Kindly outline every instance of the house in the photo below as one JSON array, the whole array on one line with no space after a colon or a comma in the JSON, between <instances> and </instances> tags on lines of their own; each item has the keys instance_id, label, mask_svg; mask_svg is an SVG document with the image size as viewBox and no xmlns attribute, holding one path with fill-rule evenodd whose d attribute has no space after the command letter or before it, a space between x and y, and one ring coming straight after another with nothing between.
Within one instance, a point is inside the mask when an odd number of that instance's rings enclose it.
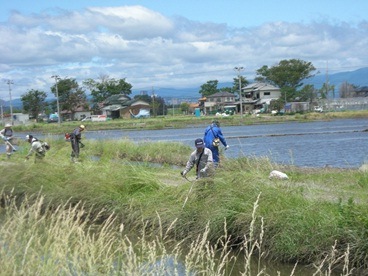
<instances>
[{"instance_id":1,"label":"house","mask_svg":"<svg viewBox=\"0 0 368 276\"><path fill-rule=\"evenodd\" d=\"M260 109L265 107L265 105L269 105L272 100L276 100L281 97L281 93L280 89L272 85L265 83L252 83L242 88L242 100L243 110L246 112L251 112L255 109Z\"/></svg>"},{"instance_id":2,"label":"house","mask_svg":"<svg viewBox=\"0 0 368 276\"><path fill-rule=\"evenodd\" d=\"M84 106L78 106L75 111L73 117L71 112L66 110L61 111L61 116L62 120L78 120L78 121L90 116L91 116L91 112L89 108L87 108Z\"/></svg>"},{"instance_id":3,"label":"house","mask_svg":"<svg viewBox=\"0 0 368 276\"><path fill-rule=\"evenodd\" d=\"M217 93L207 96L205 101L204 104L204 108L203 112L206 114L214 114L218 112L223 112L230 106L234 106L236 105L235 96L234 94L227 92L217 92Z\"/></svg>"},{"instance_id":4,"label":"house","mask_svg":"<svg viewBox=\"0 0 368 276\"><path fill-rule=\"evenodd\" d=\"M102 108L103 114L110 118L114 119L119 118L130 118L135 117L139 114L145 114L149 114L150 108L150 104L142 100L136 99L132 100L129 96L122 94L117 95L113 95L108 98L103 102L103 106Z\"/></svg>"}]
</instances>

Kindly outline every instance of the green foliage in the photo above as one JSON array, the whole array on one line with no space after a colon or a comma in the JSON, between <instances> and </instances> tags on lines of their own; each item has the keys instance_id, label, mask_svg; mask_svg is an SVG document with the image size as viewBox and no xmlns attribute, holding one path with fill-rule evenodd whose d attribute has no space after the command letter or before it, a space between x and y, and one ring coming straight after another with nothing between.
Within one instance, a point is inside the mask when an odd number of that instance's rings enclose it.
<instances>
[{"instance_id":1,"label":"green foliage","mask_svg":"<svg viewBox=\"0 0 368 276\"><path fill-rule=\"evenodd\" d=\"M282 60L276 65L269 67L265 65L256 71L257 76L254 80L264 82L269 82L281 88L287 87L295 89L303 85L302 81L313 76L311 73L316 70L312 63L297 59L292 59L288 60Z\"/></svg>"},{"instance_id":2,"label":"green foliage","mask_svg":"<svg viewBox=\"0 0 368 276\"><path fill-rule=\"evenodd\" d=\"M219 90L217 87L218 83L218 80L210 80L203 84L201 86L199 92L202 96L203 97L209 96L214 94L220 91Z\"/></svg>"},{"instance_id":3,"label":"green foliage","mask_svg":"<svg viewBox=\"0 0 368 276\"><path fill-rule=\"evenodd\" d=\"M57 83L51 87L52 92L56 97L58 93L59 100L60 110L70 111L72 115L72 119L74 119L74 115L78 107L82 106L87 107L86 95L85 91L81 88L75 79L69 78L59 79Z\"/></svg>"},{"instance_id":4,"label":"green foliage","mask_svg":"<svg viewBox=\"0 0 368 276\"><path fill-rule=\"evenodd\" d=\"M108 98L113 95L118 95L120 94L129 95L133 92L131 91L132 87L131 83L126 82L125 78L117 80L106 75L100 75L99 80L97 81L93 79L87 79L82 83L91 91L92 101L97 109L97 104L102 102Z\"/></svg>"},{"instance_id":5,"label":"green foliage","mask_svg":"<svg viewBox=\"0 0 368 276\"><path fill-rule=\"evenodd\" d=\"M22 95L21 94L21 99L23 106L24 111L30 114L30 117L33 118L37 119L39 114L42 113L47 105L46 101L47 95L45 92L37 90L30 90L26 93Z\"/></svg>"}]
</instances>

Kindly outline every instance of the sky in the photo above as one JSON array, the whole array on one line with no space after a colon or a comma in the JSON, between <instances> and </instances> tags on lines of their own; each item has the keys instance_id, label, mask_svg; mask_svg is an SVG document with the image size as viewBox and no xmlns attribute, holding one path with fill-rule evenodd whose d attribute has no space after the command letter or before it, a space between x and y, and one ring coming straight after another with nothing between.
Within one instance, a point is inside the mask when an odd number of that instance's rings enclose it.
<instances>
[{"instance_id":1,"label":"sky","mask_svg":"<svg viewBox=\"0 0 368 276\"><path fill-rule=\"evenodd\" d=\"M0 0L0 99L7 101L19 97L32 89L44 91L53 97L50 88L55 82L54 76L76 79L81 86L86 79L100 80L102 76L118 79L124 79L133 86L133 90L155 91L158 96L160 88L179 88L198 87L210 80L230 83L239 74L252 81L258 69L265 65L270 67L285 59L300 59L312 63L317 69L316 74L329 74L354 70L368 66L368 0L362 0L279 0L260 0L256 1L240 0L144 0L138 1L96 0ZM239 71L235 67L244 68Z\"/></svg>"}]
</instances>

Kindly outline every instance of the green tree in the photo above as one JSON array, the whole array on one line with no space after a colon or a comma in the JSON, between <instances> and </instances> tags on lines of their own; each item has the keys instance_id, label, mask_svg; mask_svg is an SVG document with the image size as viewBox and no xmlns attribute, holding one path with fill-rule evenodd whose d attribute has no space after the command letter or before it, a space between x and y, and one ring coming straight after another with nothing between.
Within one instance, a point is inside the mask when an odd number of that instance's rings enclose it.
<instances>
[{"instance_id":1,"label":"green tree","mask_svg":"<svg viewBox=\"0 0 368 276\"><path fill-rule=\"evenodd\" d=\"M245 77L241 76L240 77L240 83L239 82L239 78L237 77L233 78L233 82L232 93L233 93L239 96L240 91L239 88L239 84L240 84L242 88L243 87L249 84L249 83L246 79ZM242 95L243 97L243 94Z\"/></svg>"},{"instance_id":2,"label":"green tree","mask_svg":"<svg viewBox=\"0 0 368 276\"><path fill-rule=\"evenodd\" d=\"M321 88L320 90L319 88L319 94L322 99L327 99L327 97L330 91L333 93L334 96L335 91L335 87L334 85L330 85L326 83L324 83L322 87Z\"/></svg>"},{"instance_id":3,"label":"green tree","mask_svg":"<svg viewBox=\"0 0 368 276\"><path fill-rule=\"evenodd\" d=\"M47 95L48 94L43 91L35 90L31 89L33 90L29 90L26 94L21 95L21 99L23 106L24 111L30 114L31 117L37 119L39 114L42 113L47 105L46 101Z\"/></svg>"},{"instance_id":4,"label":"green tree","mask_svg":"<svg viewBox=\"0 0 368 276\"><path fill-rule=\"evenodd\" d=\"M110 96L120 94L129 95L132 93L131 88L132 90L132 85L126 82L125 78L117 80L106 75L100 75L99 80L95 81L94 79L86 79L83 83L91 92L93 107L96 111L98 108L98 104L102 102Z\"/></svg>"},{"instance_id":5,"label":"green tree","mask_svg":"<svg viewBox=\"0 0 368 276\"><path fill-rule=\"evenodd\" d=\"M201 85L199 92L202 96L203 97L209 96L214 94L220 91L219 90L217 87L218 83L218 80L210 80L206 83Z\"/></svg>"},{"instance_id":6,"label":"green tree","mask_svg":"<svg viewBox=\"0 0 368 276\"><path fill-rule=\"evenodd\" d=\"M310 85L305 85L300 91L299 96L297 100L301 101L308 102L311 104L316 100L318 96L318 91L313 87L315 86L308 84Z\"/></svg>"},{"instance_id":7,"label":"green tree","mask_svg":"<svg viewBox=\"0 0 368 276\"><path fill-rule=\"evenodd\" d=\"M313 76L311 73L317 69L311 63L297 59L291 59L289 60L284 60L280 61L278 65L273 66L270 68L266 65L262 67L256 71L257 76L254 80L268 82L281 88L285 87L290 87L295 89L303 85L302 81L309 78Z\"/></svg>"},{"instance_id":8,"label":"green tree","mask_svg":"<svg viewBox=\"0 0 368 276\"><path fill-rule=\"evenodd\" d=\"M66 78L58 81L58 90L60 110L63 111L69 111L71 114L71 118L73 121L77 108L82 106L86 109L88 107L86 94L84 90L80 87L76 80L71 78ZM52 93L56 96L56 83L51 88Z\"/></svg>"},{"instance_id":9,"label":"green tree","mask_svg":"<svg viewBox=\"0 0 368 276\"><path fill-rule=\"evenodd\" d=\"M303 86L303 80L315 76L311 73L317 69L311 64L313 63L297 59L292 59L288 60L282 60L276 65L269 68L266 64L256 71L257 76L255 79L256 81L269 83L273 85L278 86L281 90L286 88L283 96L286 96L286 101L293 100L297 93L297 89Z\"/></svg>"},{"instance_id":10,"label":"green tree","mask_svg":"<svg viewBox=\"0 0 368 276\"><path fill-rule=\"evenodd\" d=\"M190 107L189 103L185 102L182 102L180 105L180 109L183 113L188 114L189 110L189 105Z\"/></svg>"}]
</instances>

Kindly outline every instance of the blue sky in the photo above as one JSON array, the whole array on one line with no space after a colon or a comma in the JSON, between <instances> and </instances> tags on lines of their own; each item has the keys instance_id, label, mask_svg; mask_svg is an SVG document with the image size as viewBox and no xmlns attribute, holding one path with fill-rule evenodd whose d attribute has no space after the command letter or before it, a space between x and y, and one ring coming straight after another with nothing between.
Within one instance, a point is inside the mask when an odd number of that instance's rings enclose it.
<instances>
[{"instance_id":1,"label":"blue sky","mask_svg":"<svg viewBox=\"0 0 368 276\"><path fill-rule=\"evenodd\" d=\"M226 1L206 0L167 1L159 0L133 1L93 1L0 0L0 79L5 80L9 79L14 82L12 89L15 98L31 89L38 89L50 93L50 87L53 83L52 75L76 78L79 83L88 78L98 79L103 75L115 78L124 78L133 85L133 89L147 89L165 87L198 87L207 81L216 79L222 82L231 82L236 74L234 66L246 67L242 74L249 79L253 78L256 70L265 65L271 66L283 59L295 58L309 61L324 74L326 70L330 72L349 71L368 66L368 0L338 1L298 1L275 1L270 0L262 1L230 0ZM0 84L0 98L7 100L7 86L4 80Z\"/></svg>"}]
</instances>

